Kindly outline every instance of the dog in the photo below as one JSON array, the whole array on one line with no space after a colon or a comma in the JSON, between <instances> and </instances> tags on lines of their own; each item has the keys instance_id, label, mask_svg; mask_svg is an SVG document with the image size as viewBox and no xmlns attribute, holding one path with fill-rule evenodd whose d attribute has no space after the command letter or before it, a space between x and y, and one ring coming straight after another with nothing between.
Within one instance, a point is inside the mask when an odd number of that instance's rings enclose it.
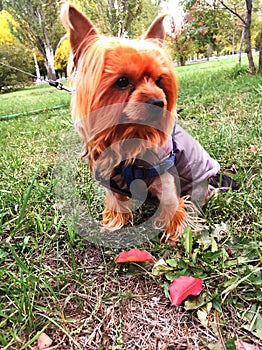
<instances>
[{"instance_id":1,"label":"dog","mask_svg":"<svg viewBox=\"0 0 262 350\"><path fill-rule=\"evenodd\" d=\"M109 230L118 230L127 224L133 222L132 200L147 200L155 197L159 203L159 211L154 221L154 227L162 231L162 241L174 244L182 234L188 220L188 208L193 200L203 202L210 194L209 181L220 173L219 164L189 135L176 124L176 103L178 92L178 86L173 64L164 48L165 32L163 22L166 15L161 15L155 19L142 39L129 39L102 36L88 18L72 4L67 3L63 5L61 15L63 24L69 31L75 89L72 98L71 109L74 122L83 140L83 158L87 159L95 179L106 187L105 208L102 215L102 225Z\"/></svg>"}]
</instances>

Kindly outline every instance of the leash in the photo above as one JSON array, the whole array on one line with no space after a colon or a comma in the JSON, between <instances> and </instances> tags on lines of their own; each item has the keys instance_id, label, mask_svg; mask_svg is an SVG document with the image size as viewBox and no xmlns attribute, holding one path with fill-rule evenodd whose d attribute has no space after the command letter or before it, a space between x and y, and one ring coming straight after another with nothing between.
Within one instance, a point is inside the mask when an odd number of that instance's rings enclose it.
<instances>
[{"instance_id":1,"label":"leash","mask_svg":"<svg viewBox=\"0 0 262 350\"><path fill-rule=\"evenodd\" d=\"M39 79L44 82L48 83L51 86L56 88L61 91L62 90L69 92L71 95L72 91L72 90L66 87L60 82L49 79L38 78L36 75L32 74L21 69L10 65L0 61L1 66L2 65L10 68L25 74L34 78Z\"/></svg>"}]
</instances>

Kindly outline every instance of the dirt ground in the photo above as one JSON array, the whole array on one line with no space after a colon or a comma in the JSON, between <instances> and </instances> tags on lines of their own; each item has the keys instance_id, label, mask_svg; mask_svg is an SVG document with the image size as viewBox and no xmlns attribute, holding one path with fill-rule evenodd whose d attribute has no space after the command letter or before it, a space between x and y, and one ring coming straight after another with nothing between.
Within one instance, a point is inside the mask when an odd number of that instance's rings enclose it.
<instances>
[{"instance_id":1,"label":"dirt ground","mask_svg":"<svg viewBox=\"0 0 262 350\"><path fill-rule=\"evenodd\" d=\"M229 307L221 314L210 312L207 327L202 326L195 311L186 311L182 306L178 307L172 306L164 292L163 281L158 277L154 279L143 269L129 265L115 265L113 258L109 256L101 249L88 243L84 255L79 254L77 262L85 288L71 285L65 286L63 292L65 298L59 301L63 310L64 323L63 330L52 324L45 330L53 341L51 349L79 349L98 350L109 349L114 350L118 349L129 350L194 350L203 349L224 350L228 348L222 343L228 339L244 339L246 343L253 344L252 350L262 349L257 340L252 337L238 325L234 309Z\"/></svg>"}]
</instances>

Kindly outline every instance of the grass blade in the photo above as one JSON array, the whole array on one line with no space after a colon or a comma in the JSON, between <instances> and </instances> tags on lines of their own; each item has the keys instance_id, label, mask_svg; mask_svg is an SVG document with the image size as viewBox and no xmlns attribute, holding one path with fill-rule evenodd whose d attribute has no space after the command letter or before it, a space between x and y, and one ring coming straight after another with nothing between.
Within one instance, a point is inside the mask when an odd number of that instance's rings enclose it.
<instances>
[{"instance_id":1,"label":"grass blade","mask_svg":"<svg viewBox=\"0 0 262 350\"><path fill-rule=\"evenodd\" d=\"M24 196L23 202L22 205L17 221L16 225L13 231L13 234L15 234L21 226L22 220L24 216L27 204L31 194L33 187L34 184L37 176L38 170L39 172L40 165L38 165L35 172L30 184Z\"/></svg>"}]
</instances>

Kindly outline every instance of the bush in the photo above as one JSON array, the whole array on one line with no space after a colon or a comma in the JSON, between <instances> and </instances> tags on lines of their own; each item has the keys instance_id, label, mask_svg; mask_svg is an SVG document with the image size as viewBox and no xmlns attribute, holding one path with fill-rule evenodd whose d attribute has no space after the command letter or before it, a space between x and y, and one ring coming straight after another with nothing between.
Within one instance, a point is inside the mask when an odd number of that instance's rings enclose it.
<instances>
[{"instance_id":1,"label":"bush","mask_svg":"<svg viewBox=\"0 0 262 350\"><path fill-rule=\"evenodd\" d=\"M228 72L227 77L231 79L235 79L239 76L242 76L248 73L248 67L246 66L242 66L238 64L236 65Z\"/></svg>"},{"instance_id":2,"label":"bush","mask_svg":"<svg viewBox=\"0 0 262 350\"><path fill-rule=\"evenodd\" d=\"M15 43L11 45L4 44L0 46L0 62L17 68L25 71L29 73L34 74L34 65L31 56L31 52L22 45L18 43ZM10 67L0 64L0 90L1 92L13 90L23 87L32 83L32 78L26 74L18 71Z\"/></svg>"}]
</instances>

